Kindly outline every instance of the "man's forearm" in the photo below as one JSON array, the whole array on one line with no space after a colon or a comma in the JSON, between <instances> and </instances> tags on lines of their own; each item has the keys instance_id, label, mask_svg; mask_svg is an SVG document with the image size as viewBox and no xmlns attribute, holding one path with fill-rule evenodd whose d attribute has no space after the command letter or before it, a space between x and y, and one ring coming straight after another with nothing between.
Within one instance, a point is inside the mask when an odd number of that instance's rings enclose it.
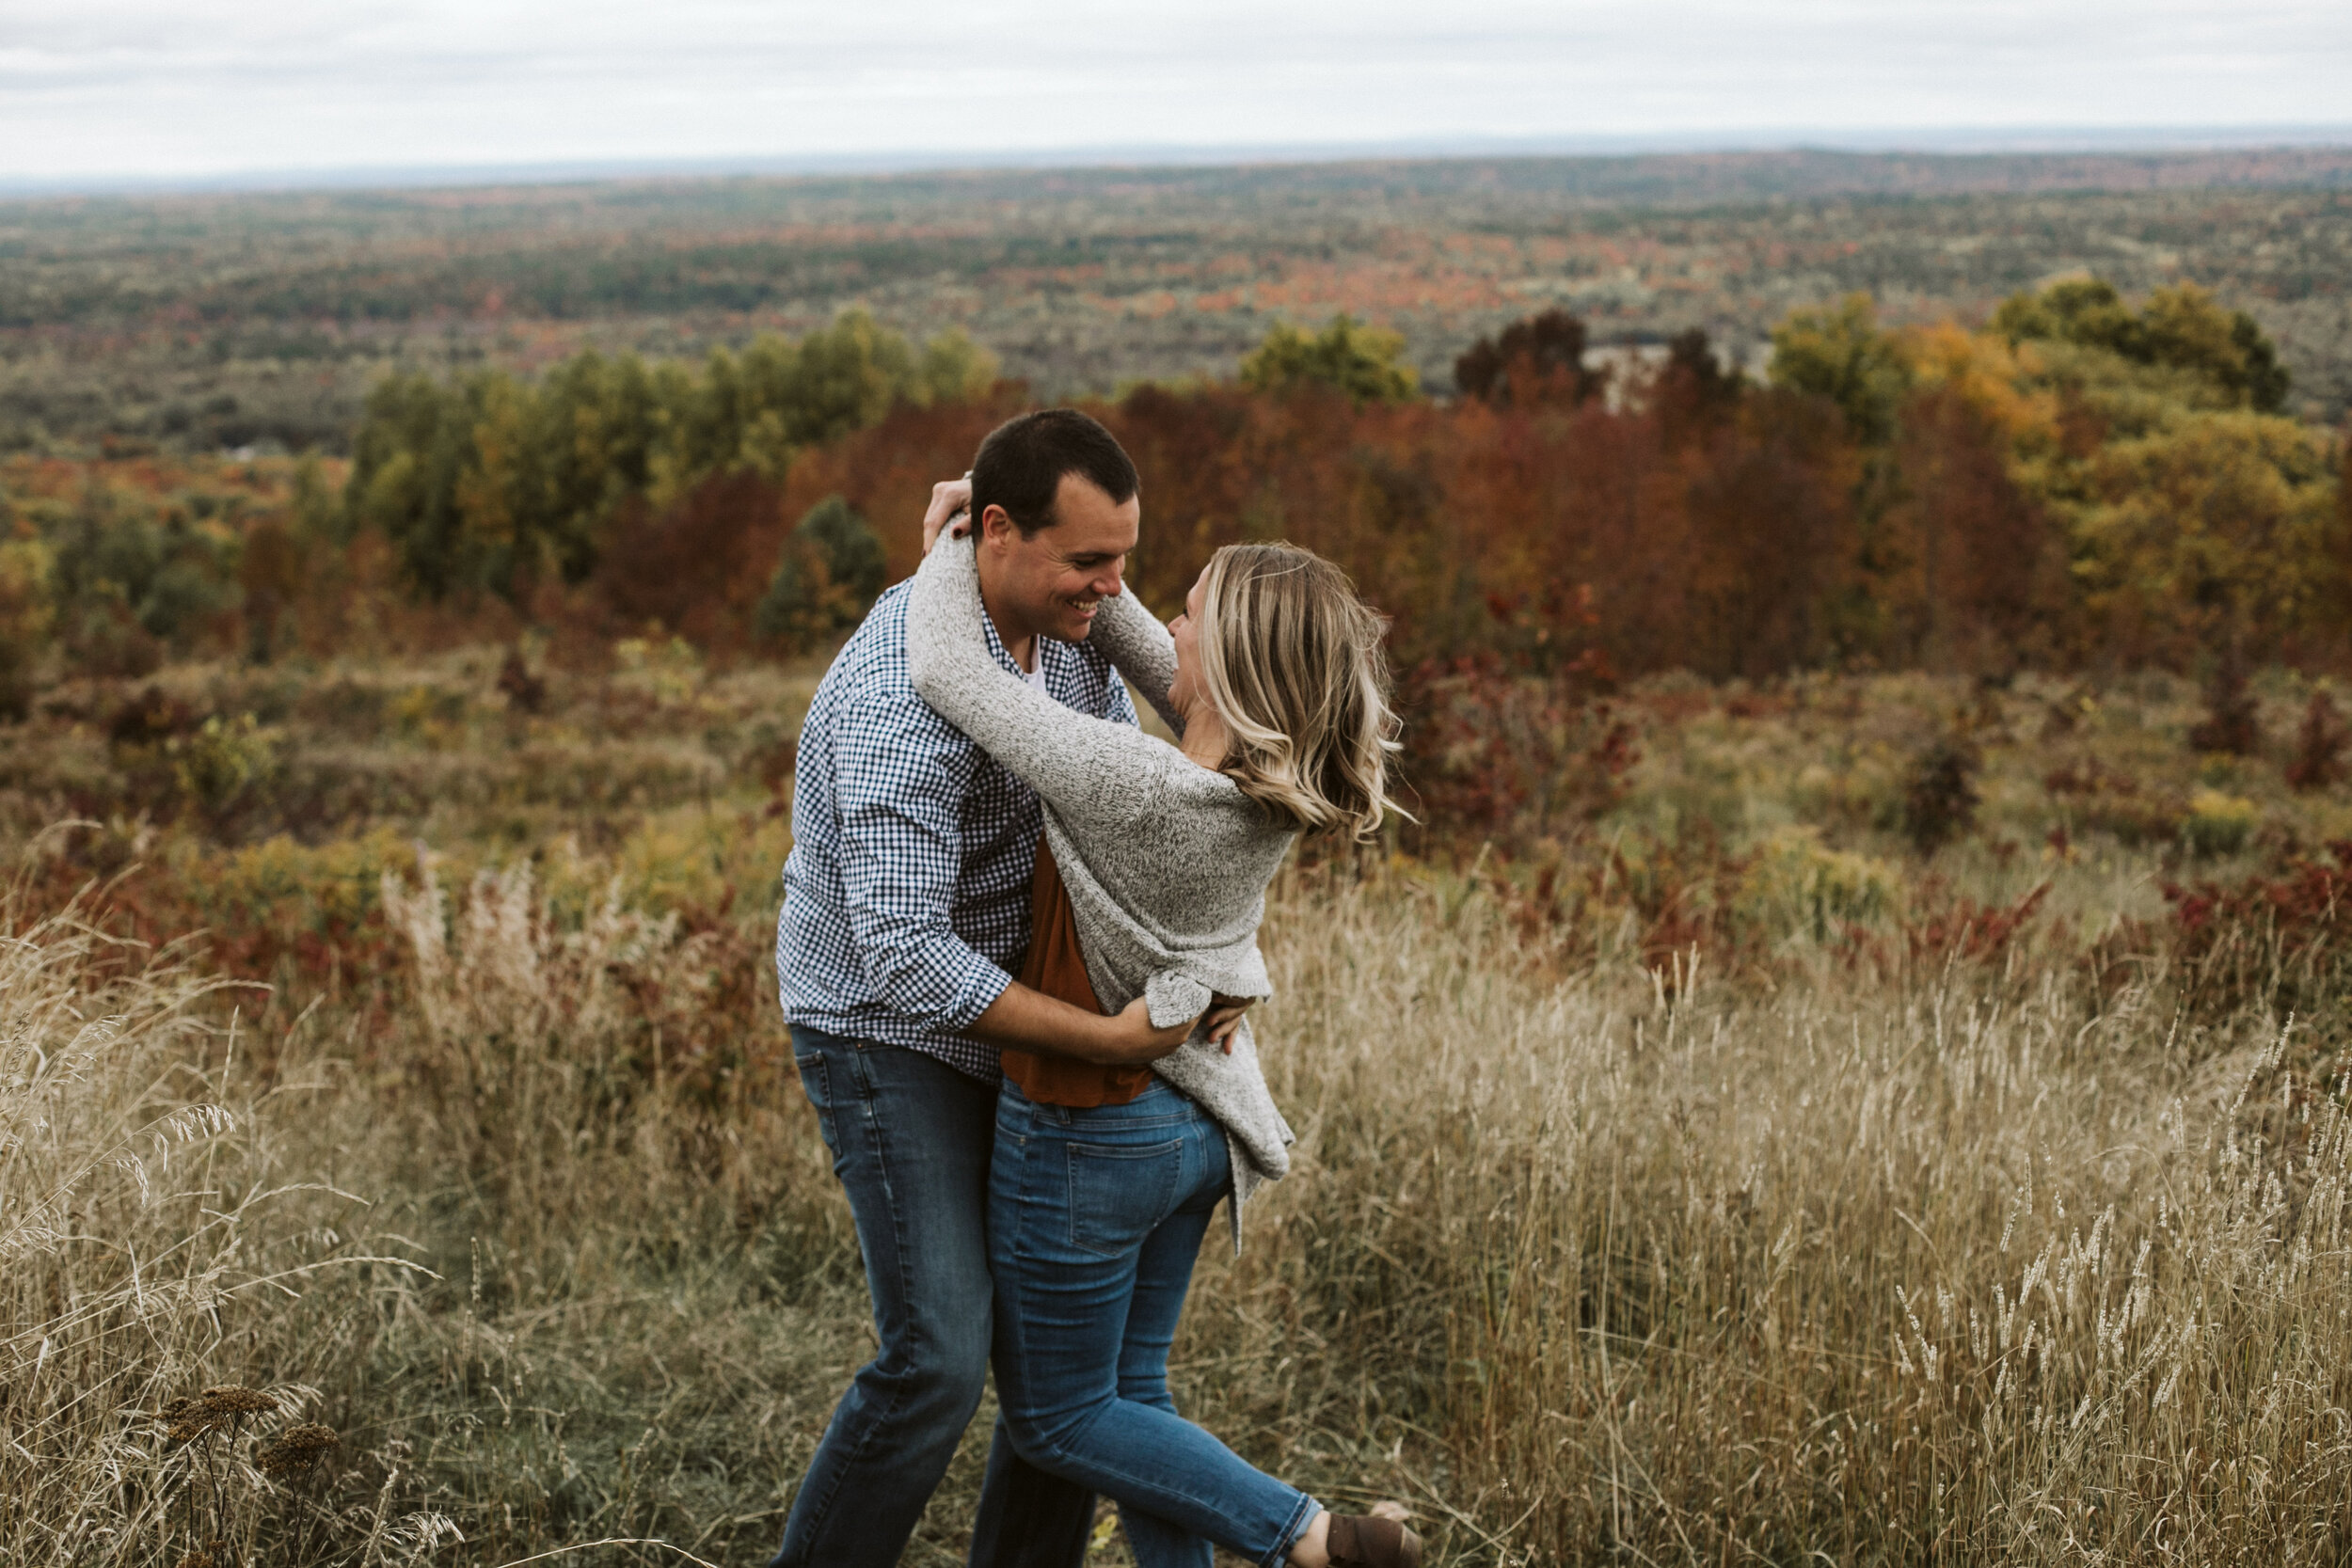
<instances>
[{"instance_id":1,"label":"man's forearm","mask_svg":"<svg viewBox=\"0 0 2352 1568\"><path fill-rule=\"evenodd\" d=\"M963 1032L968 1036L997 1047L1104 1066L1142 1065L1166 1053L1184 1037L1180 1031L1165 1045L1148 1045L1115 1018L1085 1009L1014 981Z\"/></svg>"},{"instance_id":2,"label":"man's forearm","mask_svg":"<svg viewBox=\"0 0 2352 1568\"><path fill-rule=\"evenodd\" d=\"M1030 988L1013 980L964 1032L968 1035L996 1047L1081 1061L1094 1062L1104 1044L1106 1018Z\"/></svg>"}]
</instances>

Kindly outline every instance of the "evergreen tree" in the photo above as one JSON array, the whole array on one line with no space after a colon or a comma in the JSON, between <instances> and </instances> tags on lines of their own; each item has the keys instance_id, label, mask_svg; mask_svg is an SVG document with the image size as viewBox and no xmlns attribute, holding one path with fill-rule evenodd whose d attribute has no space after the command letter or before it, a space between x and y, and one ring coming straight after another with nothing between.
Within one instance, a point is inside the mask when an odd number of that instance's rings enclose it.
<instances>
[{"instance_id":1,"label":"evergreen tree","mask_svg":"<svg viewBox=\"0 0 2352 1568\"><path fill-rule=\"evenodd\" d=\"M881 592L887 575L884 547L878 534L842 496L827 496L803 515L786 543L775 573L755 614L760 636L790 646L804 646L860 620Z\"/></svg>"}]
</instances>

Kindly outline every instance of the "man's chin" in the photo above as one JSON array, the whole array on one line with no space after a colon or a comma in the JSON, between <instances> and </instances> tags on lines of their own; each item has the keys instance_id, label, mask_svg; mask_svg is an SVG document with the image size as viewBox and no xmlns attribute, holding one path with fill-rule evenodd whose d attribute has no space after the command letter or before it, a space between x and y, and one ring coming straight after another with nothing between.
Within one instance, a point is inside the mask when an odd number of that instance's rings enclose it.
<instances>
[{"instance_id":1,"label":"man's chin","mask_svg":"<svg viewBox=\"0 0 2352 1568\"><path fill-rule=\"evenodd\" d=\"M1072 615L1065 616L1056 635L1062 641L1074 643L1084 641L1099 618L1099 614L1083 616Z\"/></svg>"}]
</instances>

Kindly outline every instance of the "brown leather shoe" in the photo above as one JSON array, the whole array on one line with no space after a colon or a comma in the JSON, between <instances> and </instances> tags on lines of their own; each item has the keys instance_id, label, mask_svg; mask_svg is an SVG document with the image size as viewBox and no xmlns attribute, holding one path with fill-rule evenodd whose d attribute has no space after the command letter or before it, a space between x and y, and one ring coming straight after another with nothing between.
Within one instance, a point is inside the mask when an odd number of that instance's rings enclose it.
<instances>
[{"instance_id":1,"label":"brown leather shoe","mask_svg":"<svg viewBox=\"0 0 2352 1568\"><path fill-rule=\"evenodd\" d=\"M1326 1544L1331 1568L1419 1568L1422 1560L1422 1546L1418 1535L1395 1520L1372 1516L1332 1514Z\"/></svg>"}]
</instances>

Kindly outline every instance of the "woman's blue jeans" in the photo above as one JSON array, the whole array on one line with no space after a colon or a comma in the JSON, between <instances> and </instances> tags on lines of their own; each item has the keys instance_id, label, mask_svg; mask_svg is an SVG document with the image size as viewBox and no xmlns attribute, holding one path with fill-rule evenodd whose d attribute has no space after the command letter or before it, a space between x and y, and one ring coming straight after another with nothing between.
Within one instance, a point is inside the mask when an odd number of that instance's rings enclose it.
<instances>
[{"instance_id":1,"label":"woman's blue jeans","mask_svg":"<svg viewBox=\"0 0 2352 1568\"><path fill-rule=\"evenodd\" d=\"M1003 1418L1013 1446L1031 1464L1116 1500L1138 1568L1211 1568L1213 1541L1256 1563L1274 1568L1320 1510L1313 1498L1257 1470L1205 1431L1177 1415L1167 1386L1167 1361L1196 1259L1214 1210L1232 1186L1225 1132L1191 1100L1157 1079L1129 1104L1079 1109L1030 1102L1009 1080L1000 1091L990 1180L989 1237L996 1302L993 1363Z\"/></svg>"}]
</instances>

